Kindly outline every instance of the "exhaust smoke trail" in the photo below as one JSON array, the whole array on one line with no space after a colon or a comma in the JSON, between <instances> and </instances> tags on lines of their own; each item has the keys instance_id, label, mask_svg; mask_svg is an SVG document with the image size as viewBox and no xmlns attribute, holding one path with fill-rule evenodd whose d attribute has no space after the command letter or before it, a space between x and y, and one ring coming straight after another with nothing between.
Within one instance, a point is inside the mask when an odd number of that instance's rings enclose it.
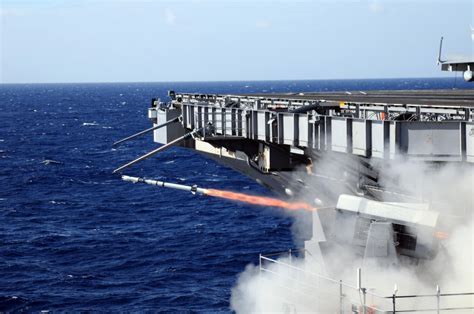
<instances>
[{"instance_id":1,"label":"exhaust smoke trail","mask_svg":"<svg viewBox=\"0 0 474 314\"><path fill-rule=\"evenodd\" d=\"M221 198L261 206L278 207L290 210L301 210L314 211L318 209L304 202L288 202L278 199L269 197L265 197L233 192L224 190L210 189L205 189L204 194L209 196Z\"/></svg>"}]
</instances>

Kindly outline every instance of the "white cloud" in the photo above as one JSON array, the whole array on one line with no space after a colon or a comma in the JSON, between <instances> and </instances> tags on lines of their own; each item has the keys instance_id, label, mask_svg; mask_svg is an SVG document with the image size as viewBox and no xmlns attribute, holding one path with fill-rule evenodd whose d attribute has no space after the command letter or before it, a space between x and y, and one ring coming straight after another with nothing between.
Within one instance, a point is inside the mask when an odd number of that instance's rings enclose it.
<instances>
[{"instance_id":1,"label":"white cloud","mask_svg":"<svg viewBox=\"0 0 474 314\"><path fill-rule=\"evenodd\" d=\"M377 0L372 0L374 1L370 1L369 6L369 10L374 13L380 13L384 11L384 6Z\"/></svg>"},{"instance_id":2,"label":"white cloud","mask_svg":"<svg viewBox=\"0 0 474 314\"><path fill-rule=\"evenodd\" d=\"M20 17L25 16L27 15L27 11L25 10L13 8L8 9L6 8L0 8L0 17Z\"/></svg>"},{"instance_id":3,"label":"white cloud","mask_svg":"<svg viewBox=\"0 0 474 314\"><path fill-rule=\"evenodd\" d=\"M259 20L257 21L256 21L255 25L257 28L266 29L271 27L271 25L270 21L266 20Z\"/></svg>"},{"instance_id":4,"label":"white cloud","mask_svg":"<svg viewBox=\"0 0 474 314\"><path fill-rule=\"evenodd\" d=\"M173 11L169 8L166 8L165 11L165 22L170 25L174 25L176 22L176 16Z\"/></svg>"}]
</instances>

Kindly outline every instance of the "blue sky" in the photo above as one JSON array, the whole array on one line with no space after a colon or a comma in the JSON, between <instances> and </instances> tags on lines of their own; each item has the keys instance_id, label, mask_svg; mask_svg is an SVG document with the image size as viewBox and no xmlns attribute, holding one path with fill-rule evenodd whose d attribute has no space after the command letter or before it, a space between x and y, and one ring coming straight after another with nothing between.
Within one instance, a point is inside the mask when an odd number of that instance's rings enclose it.
<instances>
[{"instance_id":1,"label":"blue sky","mask_svg":"<svg viewBox=\"0 0 474 314\"><path fill-rule=\"evenodd\" d=\"M183 1L120 0L0 0L0 56L1 60L0 83L51 82L213 81L228 80L338 79L453 76L448 73L441 73L436 65L437 54L440 35L445 36L444 57L473 57L473 46L470 25L473 25L474 7L472 0L418 1L390 0L369 1L361 0L238 1L196 0Z\"/></svg>"}]
</instances>

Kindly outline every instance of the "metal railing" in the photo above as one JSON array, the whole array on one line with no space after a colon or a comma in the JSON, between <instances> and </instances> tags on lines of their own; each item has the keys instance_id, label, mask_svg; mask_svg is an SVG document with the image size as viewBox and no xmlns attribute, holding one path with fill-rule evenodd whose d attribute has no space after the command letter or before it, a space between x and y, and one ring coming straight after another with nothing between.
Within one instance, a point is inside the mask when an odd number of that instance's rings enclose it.
<instances>
[{"instance_id":1,"label":"metal railing","mask_svg":"<svg viewBox=\"0 0 474 314\"><path fill-rule=\"evenodd\" d=\"M454 161L474 163L474 155L470 150L464 149L470 140L469 133L474 127L474 122L462 121L425 121L395 120L391 121L324 115L308 112L304 113L276 112L260 109L248 109L216 107L209 103L188 103L181 104L183 127L190 130L212 124L213 132L207 136L214 135L214 139L246 139L266 142L279 145L288 145L318 151L331 151L350 154L368 158L385 159L405 158L419 160L447 162ZM418 143L425 143L428 130L437 141L430 142L428 152Z\"/></svg>"},{"instance_id":2,"label":"metal railing","mask_svg":"<svg viewBox=\"0 0 474 314\"><path fill-rule=\"evenodd\" d=\"M470 310L474 311L474 307L472 303L473 302L474 292L458 293L442 293L439 286L436 287L437 292L436 294L414 295L396 295L395 293L390 297L386 297L387 299L391 299L393 304L392 313L404 313L427 312L439 313L442 311L466 311ZM432 298L431 303L436 303L436 305L432 307L415 309L402 309L400 308L402 300L408 300L419 299L421 298ZM462 306L458 305L460 302L464 304L469 300L451 300L457 297L467 297L471 296L470 306ZM443 306L442 303L443 301L449 304L449 300L450 301L456 304L452 306Z\"/></svg>"},{"instance_id":3,"label":"metal railing","mask_svg":"<svg viewBox=\"0 0 474 314\"><path fill-rule=\"evenodd\" d=\"M305 301L319 311L333 311L337 309L339 313L361 313L365 314L386 313L410 313L425 312L438 313L448 311L455 313L466 313L473 310L474 292L452 293L441 293L441 289L437 285L435 294L401 295L397 295L397 286L391 296L380 295L362 286L361 272L358 268L358 284L354 286L306 268L305 264L301 260L295 260L295 256L310 254L304 249L298 249L263 255L259 255L259 271L261 275L266 274L283 280L285 284L278 285L287 292L286 296L293 294L299 297L306 297ZM324 305L319 304L318 300L323 300ZM305 259L311 258L306 255ZM307 290L312 291L309 295Z\"/></svg>"},{"instance_id":4,"label":"metal railing","mask_svg":"<svg viewBox=\"0 0 474 314\"><path fill-rule=\"evenodd\" d=\"M182 100L177 103L184 102L194 104L207 103L216 106L224 107L230 103L237 104L248 109L267 109L271 110L296 108L317 103L339 103L341 110L332 112L336 115L352 114L354 118L367 117L367 115L373 113L382 114L376 119L385 120L393 118L401 113L412 113L419 117L423 116L427 114L431 114L457 120L472 121L474 110L461 102L455 106L431 105L429 101L425 104L382 103L377 101L369 102L345 101L341 102L333 100L325 100L323 95L312 100L288 97L288 96L283 99L270 95L264 97L260 96L242 95L194 94L181 93L176 96ZM397 113L395 116L391 117L390 113Z\"/></svg>"}]
</instances>

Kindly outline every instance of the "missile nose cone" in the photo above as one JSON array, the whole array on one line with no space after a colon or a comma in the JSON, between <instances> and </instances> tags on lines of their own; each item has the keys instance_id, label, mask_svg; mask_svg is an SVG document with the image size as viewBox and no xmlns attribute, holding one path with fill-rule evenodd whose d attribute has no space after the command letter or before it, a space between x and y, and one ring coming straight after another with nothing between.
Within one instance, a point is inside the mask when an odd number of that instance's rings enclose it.
<instances>
[{"instance_id":1,"label":"missile nose cone","mask_svg":"<svg viewBox=\"0 0 474 314\"><path fill-rule=\"evenodd\" d=\"M138 182L138 178L133 177L125 175L122 175L122 180L129 182L136 183Z\"/></svg>"},{"instance_id":2,"label":"missile nose cone","mask_svg":"<svg viewBox=\"0 0 474 314\"><path fill-rule=\"evenodd\" d=\"M319 207L320 207L324 204L323 203L319 198L315 198L314 200L314 204Z\"/></svg>"}]
</instances>

